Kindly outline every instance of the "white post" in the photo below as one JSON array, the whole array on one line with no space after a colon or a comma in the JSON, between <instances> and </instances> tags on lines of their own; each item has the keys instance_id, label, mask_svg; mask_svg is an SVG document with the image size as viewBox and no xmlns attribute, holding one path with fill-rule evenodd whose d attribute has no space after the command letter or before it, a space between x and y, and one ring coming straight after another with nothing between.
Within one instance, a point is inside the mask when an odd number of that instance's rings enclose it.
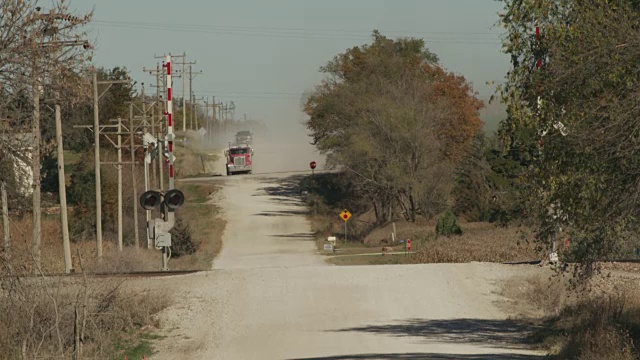
<instances>
[{"instance_id":1,"label":"white post","mask_svg":"<svg viewBox=\"0 0 640 360\"><path fill-rule=\"evenodd\" d=\"M123 251L123 230L122 226L123 218L122 209L123 205L122 192L122 135L121 137L122 128L121 127L122 119L118 118L118 133L117 137L118 155L118 162L117 166L118 172L118 211L118 251L121 252Z\"/></svg>"},{"instance_id":2,"label":"white post","mask_svg":"<svg viewBox=\"0 0 640 360\"><path fill-rule=\"evenodd\" d=\"M394 243L397 235L396 230L396 225L394 221L393 224L393 241Z\"/></svg>"},{"instance_id":3,"label":"white post","mask_svg":"<svg viewBox=\"0 0 640 360\"><path fill-rule=\"evenodd\" d=\"M347 241L347 221L345 221L345 244Z\"/></svg>"},{"instance_id":4,"label":"white post","mask_svg":"<svg viewBox=\"0 0 640 360\"><path fill-rule=\"evenodd\" d=\"M4 250L7 260L10 256L10 234L8 210L8 202L6 188L4 181L0 181L0 193L2 204L3 229L4 231Z\"/></svg>"},{"instance_id":5,"label":"white post","mask_svg":"<svg viewBox=\"0 0 640 360\"><path fill-rule=\"evenodd\" d=\"M59 183L59 198L62 234L64 258L65 269L65 273L70 273L72 269L72 263L67 215L66 189L65 182L64 159L62 134L61 115L60 105L56 104L55 109L56 140L57 144L57 163Z\"/></svg>"},{"instance_id":6,"label":"white post","mask_svg":"<svg viewBox=\"0 0 640 360\"><path fill-rule=\"evenodd\" d=\"M93 128L94 132L94 144L95 186L96 208L96 235L97 255L98 259L102 259L102 216L101 207L102 203L101 196L101 185L100 162L100 136L98 100L98 86L97 73L93 72L93 79L94 115L94 124Z\"/></svg>"},{"instance_id":7,"label":"white post","mask_svg":"<svg viewBox=\"0 0 640 360\"><path fill-rule=\"evenodd\" d=\"M139 234L138 213L138 209L137 205L138 199L136 179L135 158L135 149L134 132L133 109L133 102L130 105L130 140L131 152L130 150L131 158L131 170L132 176L133 198L134 224L134 238L136 250L138 250L139 246ZM142 93L144 94L144 89Z\"/></svg>"}]
</instances>

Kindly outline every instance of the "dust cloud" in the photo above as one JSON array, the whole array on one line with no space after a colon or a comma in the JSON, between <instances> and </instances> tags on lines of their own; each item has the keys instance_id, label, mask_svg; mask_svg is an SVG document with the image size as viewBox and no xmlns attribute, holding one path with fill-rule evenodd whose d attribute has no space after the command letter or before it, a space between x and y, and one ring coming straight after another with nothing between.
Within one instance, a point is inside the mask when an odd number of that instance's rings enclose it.
<instances>
[{"instance_id":1,"label":"dust cloud","mask_svg":"<svg viewBox=\"0 0 640 360\"><path fill-rule=\"evenodd\" d=\"M200 139L209 153L214 153L220 155L220 159L216 165L216 173L225 174L224 155L224 150L234 142L236 131L248 130L253 133L253 143L254 153L253 160L254 164L253 173L258 174L310 171L309 163L314 160L317 164L316 170L324 169L324 157L310 144L312 140L302 122L302 120L288 122L273 122L269 123L257 121L239 122L230 127L225 131L221 129Z\"/></svg>"}]
</instances>

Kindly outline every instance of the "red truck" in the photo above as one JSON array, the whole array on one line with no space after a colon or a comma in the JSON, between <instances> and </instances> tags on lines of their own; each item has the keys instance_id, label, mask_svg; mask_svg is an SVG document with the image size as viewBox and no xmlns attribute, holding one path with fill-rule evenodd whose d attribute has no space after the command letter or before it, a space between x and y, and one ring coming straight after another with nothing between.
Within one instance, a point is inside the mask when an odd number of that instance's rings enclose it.
<instances>
[{"instance_id":1,"label":"red truck","mask_svg":"<svg viewBox=\"0 0 640 360\"><path fill-rule=\"evenodd\" d=\"M248 145L241 145L229 146L229 150L225 150L226 164L226 172L227 176L237 173L241 173L252 174L252 158L254 151L252 147Z\"/></svg>"}]
</instances>

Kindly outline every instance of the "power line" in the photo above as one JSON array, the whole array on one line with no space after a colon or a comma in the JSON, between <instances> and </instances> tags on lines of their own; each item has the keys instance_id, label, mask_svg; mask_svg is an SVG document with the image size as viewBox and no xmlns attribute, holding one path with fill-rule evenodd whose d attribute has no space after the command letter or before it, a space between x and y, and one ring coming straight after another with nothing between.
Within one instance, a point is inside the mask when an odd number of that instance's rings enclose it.
<instances>
[{"instance_id":1,"label":"power line","mask_svg":"<svg viewBox=\"0 0 640 360\"><path fill-rule=\"evenodd\" d=\"M309 39L342 40L362 40L370 37L371 33L336 33L300 30L283 31L267 30L270 28L242 28L238 27L230 28L199 25L175 24L165 24L145 23L118 21L94 21L96 25L119 28L141 29L191 33L202 33L222 35L232 35L256 37L292 38ZM426 39L428 43L459 44L500 44L500 39L498 35L487 33L449 33L443 32L439 33L433 32L430 33L422 32L422 34L439 34L438 36L445 34L458 35L455 37L435 37L432 35ZM492 37L479 38L475 38L468 35L480 36L485 35L489 35ZM459 36L459 35L467 34L467 36Z\"/></svg>"},{"instance_id":2,"label":"power line","mask_svg":"<svg viewBox=\"0 0 640 360\"><path fill-rule=\"evenodd\" d=\"M202 29L238 30L242 30L263 31L268 30L290 32L314 32L319 33L323 32L332 33L352 33L365 34L365 36L371 36L371 30L340 29L330 28L332 29L308 28L290 28L268 27L229 26L190 24L179 24L181 23L168 24L164 23L160 24L154 22L122 21L100 20L95 20L95 23L127 24L140 25L166 26L167 25L174 27L182 27ZM432 31L391 30L383 32L387 33L404 33L427 34L479 35L485 35L496 36L498 35L488 32L454 32Z\"/></svg>"},{"instance_id":3,"label":"power line","mask_svg":"<svg viewBox=\"0 0 640 360\"><path fill-rule=\"evenodd\" d=\"M265 96L288 97L295 97L299 98L301 96L305 93L297 93L275 92L267 92L245 91L224 91L204 90L200 90L199 93L218 96Z\"/></svg>"}]
</instances>

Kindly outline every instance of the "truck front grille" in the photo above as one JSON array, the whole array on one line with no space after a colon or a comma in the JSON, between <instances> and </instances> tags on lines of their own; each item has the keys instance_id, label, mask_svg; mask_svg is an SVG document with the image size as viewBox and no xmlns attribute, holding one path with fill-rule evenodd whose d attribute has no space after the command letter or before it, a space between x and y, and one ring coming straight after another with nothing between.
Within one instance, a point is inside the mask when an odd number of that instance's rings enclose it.
<instances>
[{"instance_id":1,"label":"truck front grille","mask_svg":"<svg viewBox=\"0 0 640 360\"><path fill-rule=\"evenodd\" d=\"M237 166L244 166L246 165L246 161L245 157L235 157L234 160L234 165Z\"/></svg>"}]
</instances>

